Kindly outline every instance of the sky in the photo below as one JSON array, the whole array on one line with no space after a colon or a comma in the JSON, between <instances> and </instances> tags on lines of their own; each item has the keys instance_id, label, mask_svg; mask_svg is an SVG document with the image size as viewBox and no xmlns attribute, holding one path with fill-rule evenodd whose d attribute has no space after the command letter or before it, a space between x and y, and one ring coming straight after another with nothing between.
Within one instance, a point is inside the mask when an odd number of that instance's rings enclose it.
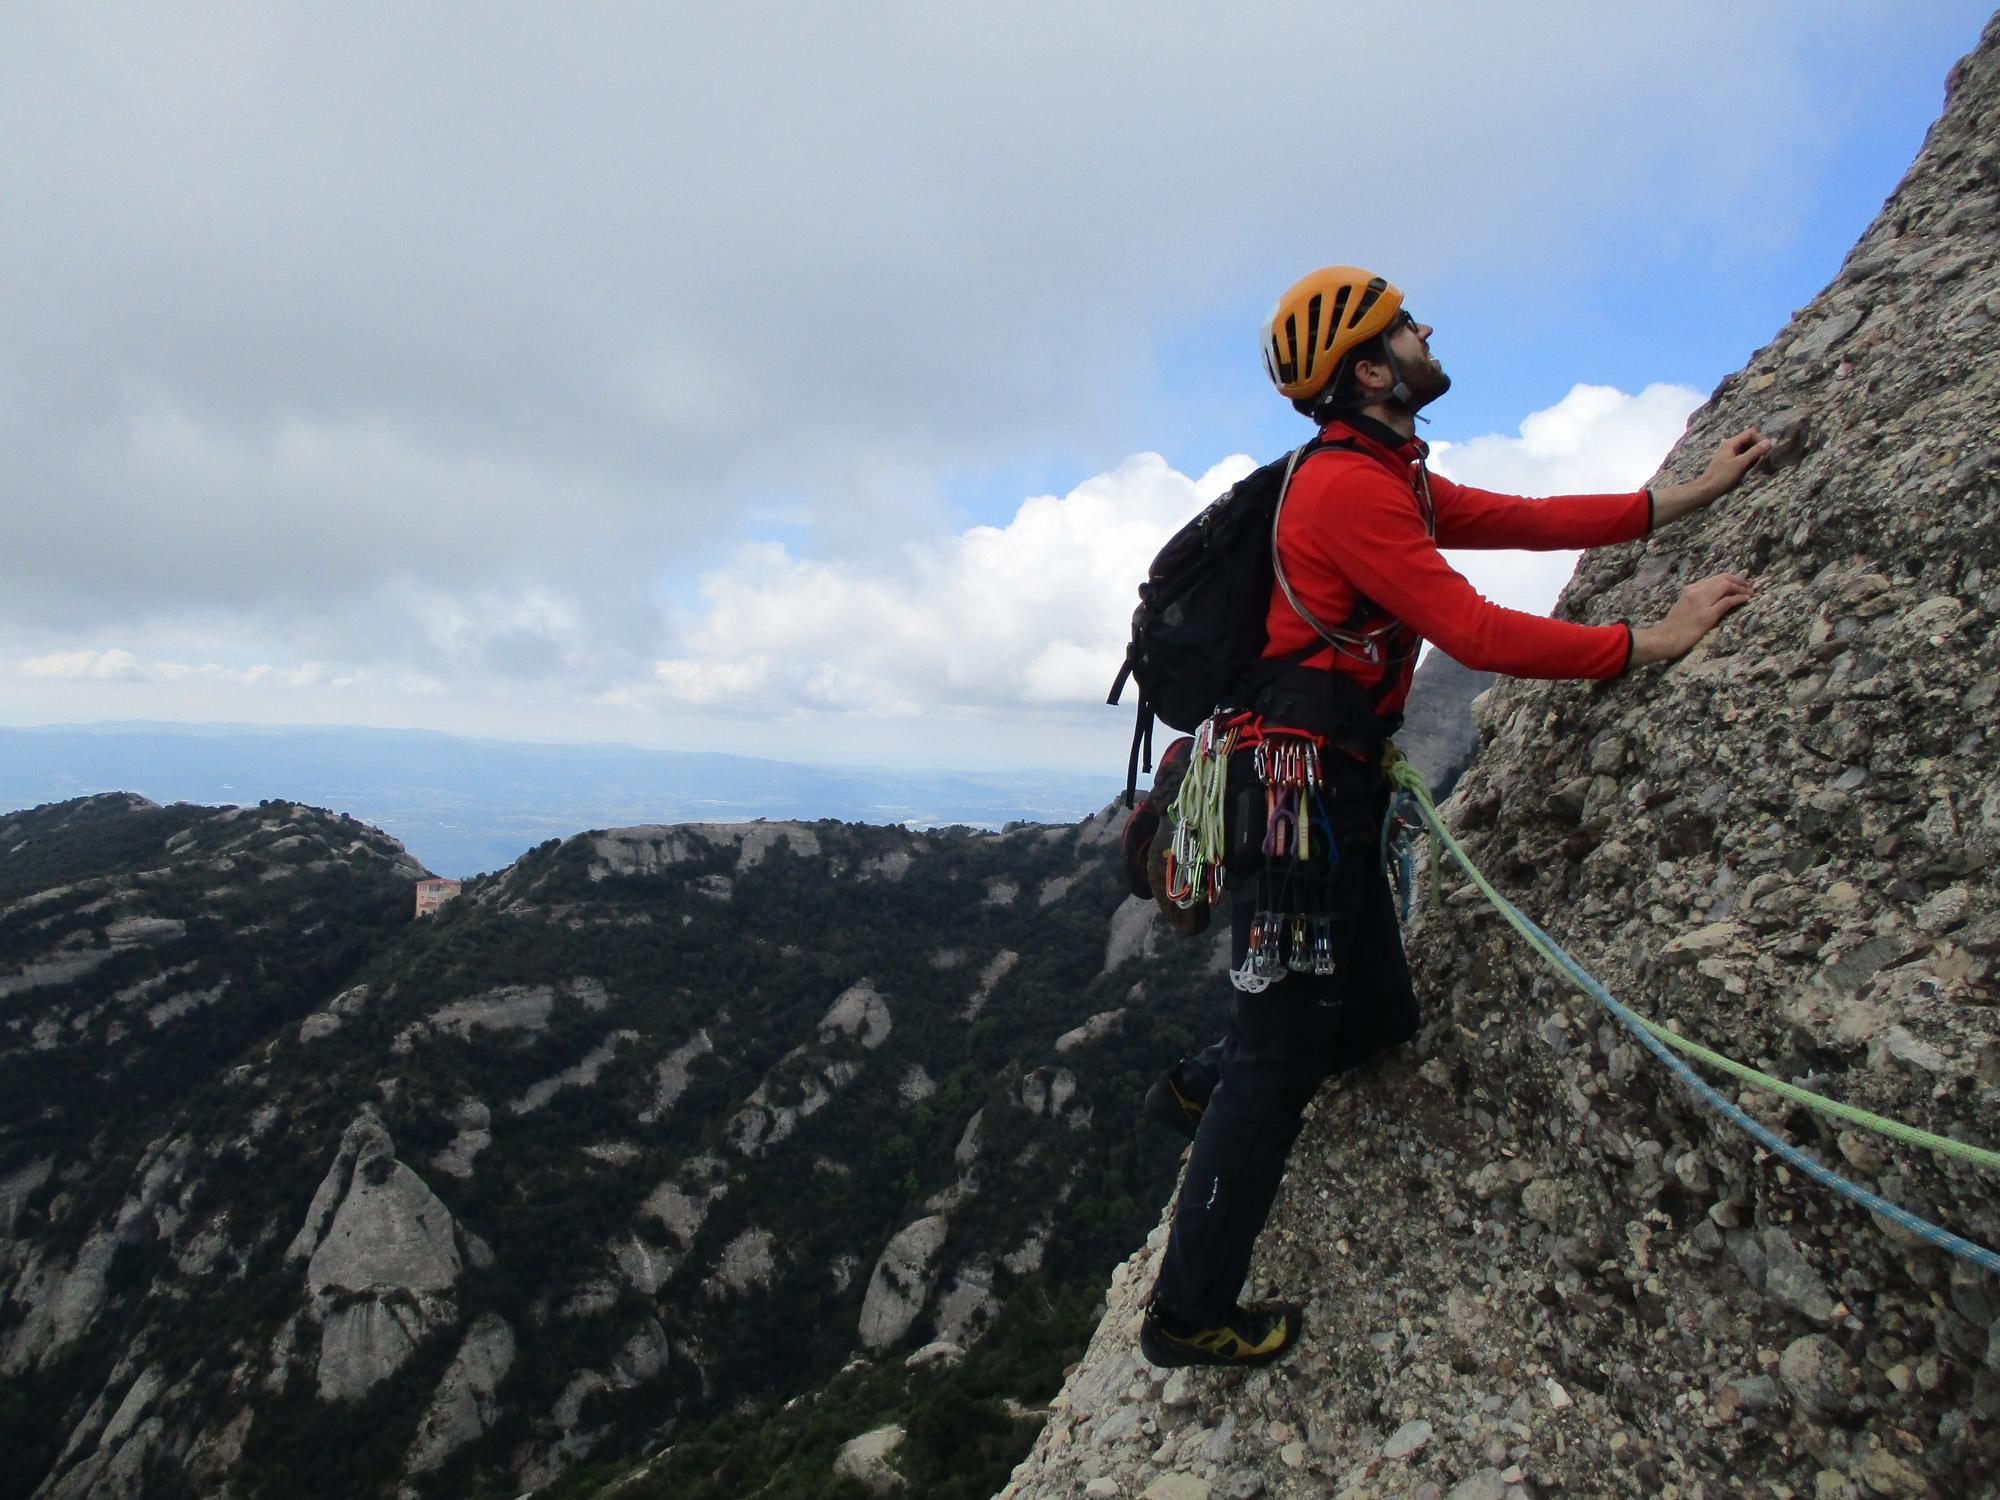
<instances>
[{"instance_id":1,"label":"sky","mask_svg":"<svg viewBox=\"0 0 2000 1500\"><path fill-rule=\"evenodd\" d=\"M343 4L9 5L0 15L0 723L136 720L366 724L544 741L610 741L844 763L1122 770L1131 715L1103 704L1151 553L1226 482L1310 434L1263 377L1255 336L1278 291L1319 264L1359 263L1399 284L1456 384L1428 413L1437 469L1463 482L1533 494L1636 487L1653 475L1694 409L1826 283L1908 165L1988 11L1963 3L1259 5L1097 4ZM1491 553L1453 559L1496 602L1546 611L1572 560Z\"/></svg>"}]
</instances>

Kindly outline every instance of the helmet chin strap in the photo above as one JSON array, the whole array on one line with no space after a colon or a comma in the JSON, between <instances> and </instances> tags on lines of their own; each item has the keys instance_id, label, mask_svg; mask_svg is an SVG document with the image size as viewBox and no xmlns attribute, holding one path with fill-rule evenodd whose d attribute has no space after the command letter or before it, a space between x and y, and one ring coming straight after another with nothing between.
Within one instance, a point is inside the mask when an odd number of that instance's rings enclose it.
<instances>
[{"instance_id":1,"label":"helmet chin strap","mask_svg":"<svg viewBox=\"0 0 2000 1500\"><path fill-rule=\"evenodd\" d=\"M1385 341L1383 347L1383 351L1394 381L1389 393L1390 397L1399 405L1408 410L1412 394L1405 380L1398 360Z\"/></svg>"},{"instance_id":2,"label":"helmet chin strap","mask_svg":"<svg viewBox=\"0 0 2000 1500\"><path fill-rule=\"evenodd\" d=\"M1396 404L1411 415L1413 419L1429 425L1430 419L1419 410L1412 406L1412 393L1405 380L1398 360L1385 342L1384 353L1394 379L1394 383L1388 394Z\"/></svg>"}]
</instances>

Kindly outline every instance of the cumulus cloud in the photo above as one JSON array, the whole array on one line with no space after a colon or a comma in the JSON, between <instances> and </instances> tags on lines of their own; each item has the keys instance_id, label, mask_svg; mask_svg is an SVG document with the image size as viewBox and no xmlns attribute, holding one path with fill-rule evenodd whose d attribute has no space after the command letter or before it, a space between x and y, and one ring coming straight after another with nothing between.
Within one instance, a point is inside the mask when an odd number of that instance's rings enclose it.
<instances>
[{"instance_id":1,"label":"cumulus cloud","mask_svg":"<svg viewBox=\"0 0 2000 1500\"><path fill-rule=\"evenodd\" d=\"M1527 416L1514 436L1496 434L1433 445L1432 467L1459 483L1501 492L1540 496L1637 490L1652 478L1703 398L1690 388L1656 382L1633 396L1605 386L1578 384L1557 404ZM1513 608L1546 614L1573 572L1578 554L1570 551L1534 553L1447 550L1446 558L1488 598Z\"/></svg>"},{"instance_id":2,"label":"cumulus cloud","mask_svg":"<svg viewBox=\"0 0 2000 1500\"><path fill-rule=\"evenodd\" d=\"M1181 475L1156 454L1142 454L1060 496L1029 498L1004 526L979 526L954 536L906 546L881 559L847 562L801 559L775 543L746 547L702 582L703 611L682 634L683 654L657 662L650 687L617 690L620 701L789 713L801 707L905 716L1099 704L1122 656L1138 579L1164 538L1252 465L1234 456L1194 479Z\"/></svg>"},{"instance_id":3,"label":"cumulus cloud","mask_svg":"<svg viewBox=\"0 0 2000 1500\"><path fill-rule=\"evenodd\" d=\"M21 665L24 672L31 677L58 679L137 680L146 674L130 651L118 649L100 651L87 649L45 655L24 660Z\"/></svg>"},{"instance_id":4,"label":"cumulus cloud","mask_svg":"<svg viewBox=\"0 0 2000 1500\"><path fill-rule=\"evenodd\" d=\"M1608 386L1577 384L1555 405L1525 417L1516 435L1487 435L1460 442L1440 441L1432 446L1432 469L1459 482L1497 491L1536 495L1612 492L1637 488L1650 479L1703 397L1685 386L1655 382L1634 396Z\"/></svg>"},{"instance_id":5,"label":"cumulus cloud","mask_svg":"<svg viewBox=\"0 0 2000 1500\"><path fill-rule=\"evenodd\" d=\"M1117 729L1102 700L1123 656L1138 579L1159 546L1254 462L1234 454L1192 478L1144 452L1062 494L1030 497L1004 522L907 542L871 557L809 558L776 541L741 545L699 577L697 604L680 613L673 652L619 674L592 659L585 613L549 591L409 601L432 672L300 662L291 666L194 664L119 648L54 651L19 663L26 678L234 692L245 705L278 687L344 717L340 704L437 701L468 695L537 711L538 723L567 701L590 708L562 719L572 729L621 724L625 734L708 723L751 729L776 722L819 725L841 743L842 726L900 724L942 748L1010 744L1039 724L1072 744L1108 742ZM1546 494L1637 488L1654 473L1700 399L1691 389L1656 384L1636 395L1580 384L1554 406L1525 417L1517 433L1435 444L1434 467L1458 481L1511 492ZM1453 553L1452 560L1489 598L1512 607L1545 613L1571 571L1575 554Z\"/></svg>"}]
</instances>

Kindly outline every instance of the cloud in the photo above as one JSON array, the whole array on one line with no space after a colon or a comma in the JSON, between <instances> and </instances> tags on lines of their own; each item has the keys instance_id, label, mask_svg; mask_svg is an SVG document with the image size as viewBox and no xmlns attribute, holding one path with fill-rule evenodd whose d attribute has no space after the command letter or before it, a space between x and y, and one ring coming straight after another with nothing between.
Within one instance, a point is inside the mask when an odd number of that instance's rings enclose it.
<instances>
[{"instance_id":1,"label":"cloud","mask_svg":"<svg viewBox=\"0 0 2000 1500\"><path fill-rule=\"evenodd\" d=\"M1557 404L1524 418L1516 436L1487 435L1460 442L1440 441L1432 446L1431 467L1437 472L1462 483L1504 492L1537 495L1614 492L1635 489L1650 479L1704 397L1685 386L1655 383L1633 396L1607 386L1576 384Z\"/></svg>"},{"instance_id":2,"label":"cloud","mask_svg":"<svg viewBox=\"0 0 2000 1500\"><path fill-rule=\"evenodd\" d=\"M1004 526L980 526L951 537L906 545L883 559L839 562L800 559L778 544L746 546L701 582L704 608L682 633L683 654L657 662L649 690L629 686L618 691L619 702L655 701L664 707L728 705L738 710L782 715L803 709L903 716L1045 709L1100 702L1121 658L1138 579L1163 540L1252 464L1232 457L1193 480L1172 470L1157 454L1142 454L1060 496L1029 498Z\"/></svg>"},{"instance_id":3,"label":"cloud","mask_svg":"<svg viewBox=\"0 0 2000 1500\"><path fill-rule=\"evenodd\" d=\"M1977 35L1961 0L1932 15L1693 1L1670 12L1550 0L1532 26L1477 0L1340 15L1298 0L1227 14L1191 4L809 7L607 3L579 14L499 0L469 30L459 15L361 0L349 5L181 10L13 5L0 20L0 196L11 212L0 247L1 654L13 715L223 712L315 662L323 676L295 694L321 711L500 733L665 736L656 706L751 716L863 703L974 719L1003 704L1038 723L1088 701L1124 633L1136 564L1184 514L1191 479L1122 456L1159 447L1184 469L1231 450L1274 451L1284 412L1262 387L1246 337L1279 285L1332 257L1385 266L1427 307L1456 300L1450 346L1641 381L1571 361L1576 319L1631 299L1714 314L1712 286L1818 200L1883 71ZM1291 111L1329 106L1274 81L1271 62L1320 48L1339 82L1336 128L1382 158L1364 187L1301 178ZM1450 464L1573 480L1527 430L1449 449ZM1620 411L1566 413L1613 447Z\"/></svg>"},{"instance_id":4,"label":"cloud","mask_svg":"<svg viewBox=\"0 0 2000 1500\"><path fill-rule=\"evenodd\" d=\"M1682 386L1655 383L1633 396L1609 387L1577 384L1559 403L1525 417L1516 436L1488 435L1461 442L1437 442L1432 449L1432 468L1457 482L1501 492L1542 496L1576 493L1611 493L1634 490L1651 480L1703 398L1698 392ZM1546 614L1574 570L1577 552L1490 552L1447 550L1446 557L1485 596L1509 607Z\"/></svg>"},{"instance_id":5,"label":"cloud","mask_svg":"<svg viewBox=\"0 0 2000 1500\"><path fill-rule=\"evenodd\" d=\"M191 609L224 612L326 659L358 637L422 638L410 600L544 590L565 597L596 653L660 655L664 622L645 607L655 577L712 563L743 537L742 517L787 507L806 517L805 552L843 559L952 524L951 481L1064 452L1092 465L1158 440L1163 350L1193 326L1248 326L1278 285L1337 246L1419 283L1545 267L1547 242L1608 245L1661 228L1658 244L1735 245L1750 192L1767 223L1800 174L1739 167L1824 153L1790 19L1708 2L1670 16L1555 3L1524 29L1508 10L1472 3L1341 16L1298 2L1222 18L1197 7L1042 3L1000 8L608 5L580 17L522 4L491 6L480 24L384 5L122 13L112 22L66 6L17 9L0 35L0 194L14 211L0 257L0 438L9 456L9 545L0 557L0 623L149 627ZM1341 110L1407 163L1425 212L1356 215L1350 191L1301 189L1294 153L1275 143L1271 58L1296 55L1306 37L1399 66L1340 70ZM1905 22L1851 17L1827 25L1855 48L1899 33ZM1590 67L1547 38L1587 31ZM1245 348L1246 402L1263 400Z\"/></svg>"},{"instance_id":6,"label":"cloud","mask_svg":"<svg viewBox=\"0 0 2000 1500\"><path fill-rule=\"evenodd\" d=\"M195 664L172 661L142 661L129 650L117 648L105 650L78 650L25 659L18 664L23 675L33 679L164 684L180 684L195 680L235 687L305 689L327 686L341 688L351 680L331 680L319 662L304 662L284 669L267 663L234 669L214 662Z\"/></svg>"},{"instance_id":7,"label":"cloud","mask_svg":"<svg viewBox=\"0 0 2000 1500\"><path fill-rule=\"evenodd\" d=\"M25 660L20 665L28 676L49 679L87 679L107 681L140 680L147 674L131 652L120 649L104 651L86 649L52 654Z\"/></svg>"}]
</instances>

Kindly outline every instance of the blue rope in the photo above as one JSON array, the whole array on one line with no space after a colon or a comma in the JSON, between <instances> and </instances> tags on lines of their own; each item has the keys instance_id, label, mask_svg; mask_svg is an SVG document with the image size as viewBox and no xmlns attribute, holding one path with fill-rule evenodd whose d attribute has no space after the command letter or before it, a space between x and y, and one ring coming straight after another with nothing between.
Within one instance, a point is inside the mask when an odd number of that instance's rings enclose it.
<instances>
[{"instance_id":1,"label":"blue rope","mask_svg":"<svg viewBox=\"0 0 2000 1500\"><path fill-rule=\"evenodd\" d=\"M1588 995L1608 1011L1693 1092L1699 1102L1723 1116L1808 1177L1911 1234L2000 1277L2000 1254L1928 1221L1841 1176L1746 1113L1720 1093L1643 1026L1638 1017L1618 1001L1559 944L1496 890L1486 893L1519 926L1535 935L1565 974ZM1421 818L1450 846L1450 841L1435 813L1421 798L1414 798ZM1384 862L1388 860L1393 807L1385 818L1382 839ZM1453 847L1454 857L1476 876L1464 854ZM1408 914L1408 878L1405 874L1405 919ZM1407 870L1408 849L1401 850Z\"/></svg>"},{"instance_id":2,"label":"blue rope","mask_svg":"<svg viewBox=\"0 0 2000 1500\"><path fill-rule=\"evenodd\" d=\"M1846 1179L1751 1116L1725 1097L1637 1022L1637 1018L1551 938L1516 908L1513 913L1545 942L1572 979L1615 1017L1705 1103L1806 1175L1901 1228L2000 1277L2000 1254L1942 1228Z\"/></svg>"}]
</instances>

